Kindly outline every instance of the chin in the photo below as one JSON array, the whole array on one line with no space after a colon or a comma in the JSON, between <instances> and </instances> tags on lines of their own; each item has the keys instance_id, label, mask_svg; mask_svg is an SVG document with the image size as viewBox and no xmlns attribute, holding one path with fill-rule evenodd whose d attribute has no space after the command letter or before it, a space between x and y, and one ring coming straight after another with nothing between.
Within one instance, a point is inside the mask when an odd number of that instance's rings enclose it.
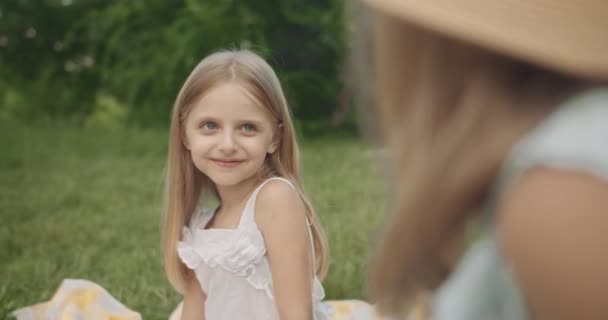
<instances>
[{"instance_id":1,"label":"chin","mask_svg":"<svg viewBox=\"0 0 608 320\"><path fill-rule=\"evenodd\" d=\"M213 182L215 184L218 186L234 186L248 179L249 178L242 175L236 174L215 174L213 175L209 175L209 177Z\"/></svg>"}]
</instances>

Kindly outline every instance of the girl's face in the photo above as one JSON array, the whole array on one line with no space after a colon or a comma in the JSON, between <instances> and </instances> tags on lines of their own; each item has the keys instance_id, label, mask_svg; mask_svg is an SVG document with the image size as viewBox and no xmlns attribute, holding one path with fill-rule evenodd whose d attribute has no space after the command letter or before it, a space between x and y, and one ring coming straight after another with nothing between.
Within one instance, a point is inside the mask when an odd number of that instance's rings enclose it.
<instances>
[{"instance_id":1,"label":"girl's face","mask_svg":"<svg viewBox=\"0 0 608 320\"><path fill-rule=\"evenodd\" d=\"M218 186L233 186L254 177L263 165L267 154L275 152L278 143L274 139L275 125L268 113L251 99L243 87L237 83L222 83L209 90L196 104L187 117L184 125L185 131L185 144L191 155L192 160L195 166Z\"/></svg>"}]
</instances>

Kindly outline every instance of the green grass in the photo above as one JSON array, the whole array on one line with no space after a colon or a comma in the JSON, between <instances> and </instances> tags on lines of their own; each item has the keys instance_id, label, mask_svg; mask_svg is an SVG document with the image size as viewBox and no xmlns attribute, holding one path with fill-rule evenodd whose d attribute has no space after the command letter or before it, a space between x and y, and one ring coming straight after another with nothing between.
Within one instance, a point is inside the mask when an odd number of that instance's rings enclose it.
<instances>
[{"instance_id":1,"label":"green grass","mask_svg":"<svg viewBox=\"0 0 608 320\"><path fill-rule=\"evenodd\" d=\"M20 307L49 299L63 278L85 278L100 284L127 306L140 312L145 319L166 319L180 298L164 279L159 252L160 203L167 136L166 130L82 128L54 123L25 126L5 122L0 124L0 319L9 318L8 313ZM383 215L385 195L384 184L375 172L374 152L356 138L332 138L326 136L302 143L302 157L304 182L328 234L331 248L331 268L325 283L327 299L362 298L370 238Z\"/></svg>"}]
</instances>

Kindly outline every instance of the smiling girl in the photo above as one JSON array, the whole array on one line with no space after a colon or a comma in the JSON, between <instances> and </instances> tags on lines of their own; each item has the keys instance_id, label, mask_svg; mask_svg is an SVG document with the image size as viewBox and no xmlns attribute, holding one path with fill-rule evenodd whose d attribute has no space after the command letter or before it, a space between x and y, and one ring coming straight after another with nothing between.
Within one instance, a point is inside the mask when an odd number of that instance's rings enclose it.
<instances>
[{"instance_id":1,"label":"smiling girl","mask_svg":"<svg viewBox=\"0 0 608 320\"><path fill-rule=\"evenodd\" d=\"M162 241L165 269L169 281L184 297L183 308L177 311L183 319L327 319L329 315L323 304L324 291L319 279L324 277L327 269L326 239L301 185L297 147L292 120L278 79L272 68L261 58L249 50L215 52L201 61L192 72L181 89L174 104L171 124L166 183L166 204ZM210 199L218 200L219 206L208 210L202 208L210 205Z\"/></svg>"}]
</instances>

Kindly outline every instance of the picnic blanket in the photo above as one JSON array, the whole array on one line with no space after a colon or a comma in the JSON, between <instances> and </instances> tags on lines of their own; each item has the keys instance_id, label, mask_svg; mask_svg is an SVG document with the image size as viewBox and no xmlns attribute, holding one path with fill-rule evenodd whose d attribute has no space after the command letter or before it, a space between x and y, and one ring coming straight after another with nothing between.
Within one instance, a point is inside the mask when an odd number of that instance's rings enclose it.
<instances>
[{"instance_id":1,"label":"picnic blanket","mask_svg":"<svg viewBox=\"0 0 608 320\"><path fill-rule=\"evenodd\" d=\"M16 320L142 320L141 314L136 311L130 309L115 298L105 289L92 281L81 279L64 279L52 298L48 301L21 308L12 313ZM334 310L332 320L370 320L381 319L374 309L372 305L360 300L331 300L323 302ZM181 320L181 302L169 316L168 320Z\"/></svg>"}]
</instances>

